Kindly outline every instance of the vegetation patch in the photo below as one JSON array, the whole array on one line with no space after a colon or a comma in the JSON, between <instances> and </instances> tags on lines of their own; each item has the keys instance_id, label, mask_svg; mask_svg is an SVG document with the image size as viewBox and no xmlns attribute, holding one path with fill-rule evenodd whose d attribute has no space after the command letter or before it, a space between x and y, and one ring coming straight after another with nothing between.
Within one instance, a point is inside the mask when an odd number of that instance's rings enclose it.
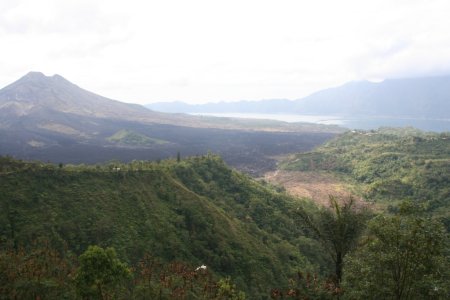
<instances>
[{"instance_id":1,"label":"vegetation patch","mask_svg":"<svg viewBox=\"0 0 450 300\"><path fill-rule=\"evenodd\" d=\"M117 143L121 145L132 146L145 146L160 145L168 143L168 142L160 139L152 138L142 134L129 130L122 129L111 136L107 138L108 141Z\"/></svg>"}]
</instances>

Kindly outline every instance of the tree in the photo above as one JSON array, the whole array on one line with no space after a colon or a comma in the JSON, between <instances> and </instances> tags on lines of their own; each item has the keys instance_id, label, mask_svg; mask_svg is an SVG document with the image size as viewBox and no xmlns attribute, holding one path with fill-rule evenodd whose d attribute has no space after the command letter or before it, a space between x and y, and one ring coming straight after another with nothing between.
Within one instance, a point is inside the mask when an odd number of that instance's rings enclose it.
<instances>
[{"instance_id":1,"label":"tree","mask_svg":"<svg viewBox=\"0 0 450 300\"><path fill-rule=\"evenodd\" d=\"M114 248L110 248L104 249L98 246L89 246L87 250L79 257L80 266L77 272L75 279L77 287L77 291L80 296L84 298L105 299L110 299L119 295L123 290L127 279L131 277L131 272L128 267L117 258Z\"/></svg>"},{"instance_id":2,"label":"tree","mask_svg":"<svg viewBox=\"0 0 450 300\"><path fill-rule=\"evenodd\" d=\"M348 258L344 285L351 299L444 299L449 297L449 258L445 253L448 243L448 236L441 222L421 216L416 213L406 212L401 210L399 214L387 216L383 215L378 216L369 223L369 234L363 246Z\"/></svg>"},{"instance_id":3,"label":"tree","mask_svg":"<svg viewBox=\"0 0 450 300\"><path fill-rule=\"evenodd\" d=\"M334 197L330 195L330 207L322 209L317 216L311 216L302 209L297 211L303 222L314 234L322 244L334 263L334 280L336 285L336 289L340 289L340 283L342 279L343 271L343 262L345 257L350 251L354 249L365 227L366 222L369 217L368 211L363 208L355 208L355 198L351 197L340 202Z\"/></svg>"}]
</instances>

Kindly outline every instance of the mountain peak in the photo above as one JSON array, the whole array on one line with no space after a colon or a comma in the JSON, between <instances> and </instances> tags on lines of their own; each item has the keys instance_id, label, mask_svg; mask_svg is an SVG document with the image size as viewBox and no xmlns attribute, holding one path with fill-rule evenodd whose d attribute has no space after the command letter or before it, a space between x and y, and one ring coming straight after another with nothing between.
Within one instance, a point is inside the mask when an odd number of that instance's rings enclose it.
<instances>
[{"instance_id":1,"label":"mountain peak","mask_svg":"<svg viewBox=\"0 0 450 300\"><path fill-rule=\"evenodd\" d=\"M138 117L144 118L149 117L150 111L140 106L123 103L103 97L83 89L72 83L60 75L56 74L48 76L41 72L29 72L18 80L0 90L0 109L3 107L15 107L18 112L22 115L32 114L34 110L61 112L94 117L111 118L117 118L121 119L126 118L134 119Z\"/></svg>"},{"instance_id":2,"label":"mountain peak","mask_svg":"<svg viewBox=\"0 0 450 300\"><path fill-rule=\"evenodd\" d=\"M47 78L47 76L41 72L34 71L30 71L32 72L28 72L25 76L21 77L24 79L38 79Z\"/></svg>"},{"instance_id":3,"label":"mountain peak","mask_svg":"<svg viewBox=\"0 0 450 300\"><path fill-rule=\"evenodd\" d=\"M63 79L61 80L67 80L65 78L58 74L54 74L51 78L59 80Z\"/></svg>"},{"instance_id":4,"label":"mountain peak","mask_svg":"<svg viewBox=\"0 0 450 300\"><path fill-rule=\"evenodd\" d=\"M36 85L36 84L41 86L44 85L49 85L52 77L48 76L41 72L31 71L25 75L15 82L15 83L20 84L29 84Z\"/></svg>"},{"instance_id":5,"label":"mountain peak","mask_svg":"<svg viewBox=\"0 0 450 300\"><path fill-rule=\"evenodd\" d=\"M25 75L20 79L18 80L29 81L40 81L49 80L54 81L52 80L63 81L61 80L67 81L65 78L60 75L56 74L55 74L52 76L46 76L44 73L35 71L31 71Z\"/></svg>"}]
</instances>

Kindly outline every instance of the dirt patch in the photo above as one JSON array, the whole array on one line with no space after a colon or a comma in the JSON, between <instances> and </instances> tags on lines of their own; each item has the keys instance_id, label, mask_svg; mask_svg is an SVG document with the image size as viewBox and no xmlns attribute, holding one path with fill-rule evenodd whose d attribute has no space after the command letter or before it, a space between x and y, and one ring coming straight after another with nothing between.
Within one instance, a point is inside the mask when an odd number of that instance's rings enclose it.
<instances>
[{"instance_id":1,"label":"dirt patch","mask_svg":"<svg viewBox=\"0 0 450 300\"><path fill-rule=\"evenodd\" d=\"M340 199L348 199L348 197L352 195L358 203L365 203L364 200L359 197L352 194L351 187L347 184L341 181L331 174L314 172L308 172L288 171L279 170L272 172L265 173L264 179L270 183L283 186L289 194L297 197L308 198L321 205L328 206L329 204L329 196L332 195Z\"/></svg>"}]
</instances>

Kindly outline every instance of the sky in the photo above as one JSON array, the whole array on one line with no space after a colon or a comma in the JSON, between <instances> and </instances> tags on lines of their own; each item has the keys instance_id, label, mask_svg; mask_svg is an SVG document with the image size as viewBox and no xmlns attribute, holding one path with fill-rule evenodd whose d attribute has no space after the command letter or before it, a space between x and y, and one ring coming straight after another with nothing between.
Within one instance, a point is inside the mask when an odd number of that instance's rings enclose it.
<instances>
[{"instance_id":1,"label":"sky","mask_svg":"<svg viewBox=\"0 0 450 300\"><path fill-rule=\"evenodd\" d=\"M83 88L113 99L141 104L164 101L183 101L191 103L271 99L298 99L319 90L358 80L381 81L385 79L450 74L450 1L446 0L317 0L313 1L299 0L221 0L163 0L157 1L115 0L0 0L0 88L5 86L31 71L40 71L47 75L59 74Z\"/></svg>"}]
</instances>

